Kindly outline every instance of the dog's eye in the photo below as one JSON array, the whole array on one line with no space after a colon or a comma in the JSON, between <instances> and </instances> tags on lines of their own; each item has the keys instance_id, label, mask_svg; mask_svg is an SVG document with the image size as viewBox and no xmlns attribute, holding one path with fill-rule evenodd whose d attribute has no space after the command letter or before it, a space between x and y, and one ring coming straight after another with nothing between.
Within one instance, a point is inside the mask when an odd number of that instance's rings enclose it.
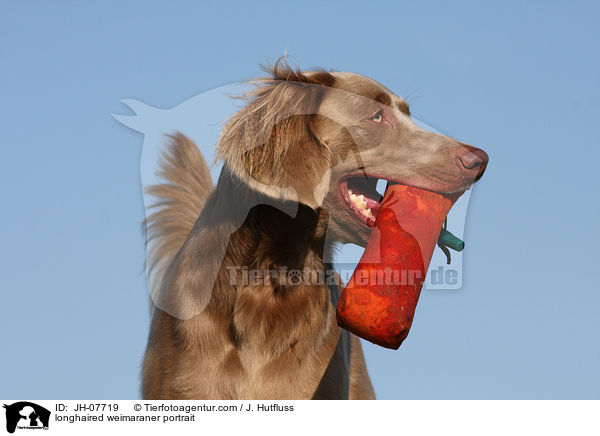
<instances>
[{"instance_id":1,"label":"dog's eye","mask_svg":"<svg viewBox=\"0 0 600 436\"><path fill-rule=\"evenodd\" d=\"M382 110L380 110L377 112L369 118L372 122L373 121L377 123L381 123L383 121L383 117Z\"/></svg>"}]
</instances>

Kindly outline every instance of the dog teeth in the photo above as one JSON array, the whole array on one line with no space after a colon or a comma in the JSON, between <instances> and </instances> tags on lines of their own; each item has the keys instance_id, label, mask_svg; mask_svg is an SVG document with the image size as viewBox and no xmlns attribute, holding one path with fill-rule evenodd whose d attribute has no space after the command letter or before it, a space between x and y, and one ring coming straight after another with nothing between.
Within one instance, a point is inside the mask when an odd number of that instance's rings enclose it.
<instances>
[{"instance_id":1,"label":"dog teeth","mask_svg":"<svg viewBox=\"0 0 600 436\"><path fill-rule=\"evenodd\" d=\"M354 205L360 209L365 209L366 207L366 201L363 195L362 194L358 195L356 195L352 193L348 195L350 199L354 204Z\"/></svg>"},{"instance_id":2,"label":"dog teeth","mask_svg":"<svg viewBox=\"0 0 600 436\"><path fill-rule=\"evenodd\" d=\"M367 202L363 194L358 195L354 194L352 190L348 189L349 198L356 208L367 218L373 218L373 215L371 209L367 207Z\"/></svg>"}]
</instances>

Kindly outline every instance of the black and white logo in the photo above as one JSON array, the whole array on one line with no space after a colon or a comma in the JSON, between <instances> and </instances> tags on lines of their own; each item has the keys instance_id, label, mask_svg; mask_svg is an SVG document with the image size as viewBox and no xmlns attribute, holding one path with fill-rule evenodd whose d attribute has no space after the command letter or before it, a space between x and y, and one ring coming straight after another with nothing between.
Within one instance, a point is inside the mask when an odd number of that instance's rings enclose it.
<instances>
[{"instance_id":1,"label":"black and white logo","mask_svg":"<svg viewBox=\"0 0 600 436\"><path fill-rule=\"evenodd\" d=\"M6 410L6 430L10 433L14 433L16 429L48 429L50 416L51 412L43 407L31 402L22 401L7 405L2 405Z\"/></svg>"}]
</instances>

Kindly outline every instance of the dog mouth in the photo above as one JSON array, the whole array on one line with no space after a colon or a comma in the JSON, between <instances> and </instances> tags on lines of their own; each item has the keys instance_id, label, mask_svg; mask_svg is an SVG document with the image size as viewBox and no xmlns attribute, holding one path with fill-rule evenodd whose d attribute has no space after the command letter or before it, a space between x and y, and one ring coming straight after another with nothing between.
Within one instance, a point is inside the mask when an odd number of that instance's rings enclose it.
<instances>
[{"instance_id":1,"label":"dog mouth","mask_svg":"<svg viewBox=\"0 0 600 436\"><path fill-rule=\"evenodd\" d=\"M369 228L374 227L378 212L381 206L381 202L388 186L399 184L426 190L438 193L447 197L454 201L464 193L464 189L449 193L434 189L427 186L419 186L422 184L415 184L369 175L350 175L343 178L338 185L338 195L341 199L343 203L355 220L363 226Z\"/></svg>"},{"instance_id":2,"label":"dog mouth","mask_svg":"<svg viewBox=\"0 0 600 436\"><path fill-rule=\"evenodd\" d=\"M388 180L371 177L366 177L362 176L354 177L351 176L344 179L340 182L338 191L344 204L354 218L361 224L373 228L383 197L377 190L379 180L383 180L387 184Z\"/></svg>"}]
</instances>

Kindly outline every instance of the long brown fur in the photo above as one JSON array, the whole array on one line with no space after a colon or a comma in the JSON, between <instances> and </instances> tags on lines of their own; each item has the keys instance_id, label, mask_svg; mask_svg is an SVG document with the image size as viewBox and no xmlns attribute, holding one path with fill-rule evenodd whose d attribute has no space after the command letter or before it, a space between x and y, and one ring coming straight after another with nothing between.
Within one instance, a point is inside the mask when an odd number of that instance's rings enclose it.
<instances>
[{"instance_id":1,"label":"long brown fur","mask_svg":"<svg viewBox=\"0 0 600 436\"><path fill-rule=\"evenodd\" d=\"M336 195L338 183L348 174L373 166L375 172L393 177L440 168L445 178L429 178L449 189L461 189L474 181L456 167L456 153L465 147L453 139L420 130L410 121L408 105L381 85L363 76L321 71L304 72L291 67L283 60L266 70L270 77L255 80L256 89L248 97L248 102L225 126L218 142L218 157L225 162L217 186L213 188L207 165L195 145L181 133L173 136L160 168L165 182L148 189L159 201L147 221L154 310L142 372L142 397L148 399L375 399L359 339L336 326L335 307L342 285L336 275L332 283L310 282L290 283L271 278L257 284L232 280L232 271L247 270L272 271L306 270L312 273L328 272L335 242L351 242L365 246L369 231L354 220ZM367 120L377 108L384 108L393 128L382 129ZM420 154L415 162L405 159L417 149Z\"/></svg>"},{"instance_id":2,"label":"long brown fur","mask_svg":"<svg viewBox=\"0 0 600 436\"><path fill-rule=\"evenodd\" d=\"M146 188L145 193L160 199L150 206L151 213L143 225L150 248L149 262L146 266L149 276L157 279L151 282L150 288L154 289L158 286L166 267L177 251L181 248L197 218L207 197L214 188L208 167L200 151L194 143L182 134L178 134L168 137L170 141L160 163L160 170L157 175L167 182Z\"/></svg>"}]
</instances>

